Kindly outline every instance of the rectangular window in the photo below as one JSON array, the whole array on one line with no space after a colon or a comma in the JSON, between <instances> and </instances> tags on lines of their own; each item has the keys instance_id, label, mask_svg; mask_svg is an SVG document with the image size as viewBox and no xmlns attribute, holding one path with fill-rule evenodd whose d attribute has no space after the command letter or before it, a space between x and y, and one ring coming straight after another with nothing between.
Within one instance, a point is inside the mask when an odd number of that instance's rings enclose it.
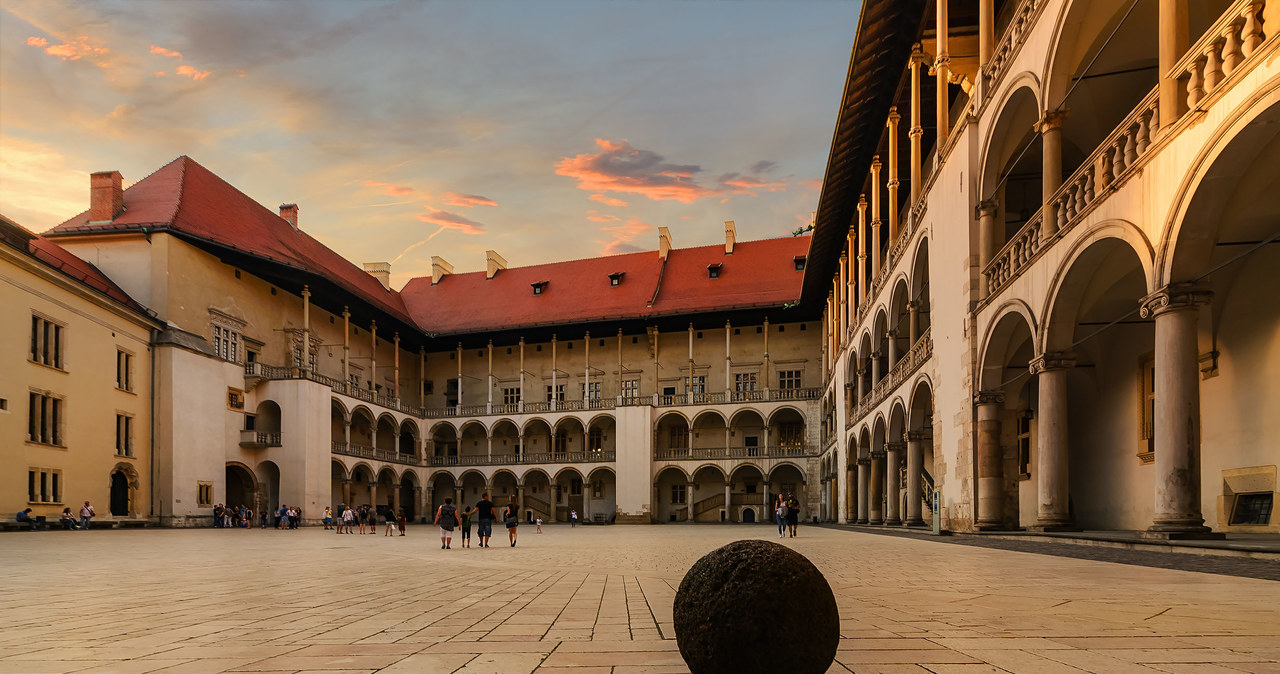
<instances>
[{"instance_id":1,"label":"rectangular window","mask_svg":"<svg viewBox=\"0 0 1280 674\"><path fill-rule=\"evenodd\" d=\"M1031 447L1031 421L1033 414L1031 410L1025 410L1017 419L1017 436L1019 471L1019 476L1025 479L1030 477Z\"/></svg>"},{"instance_id":2,"label":"rectangular window","mask_svg":"<svg viewBox=\"0 0 1280 674\"><path fill-rule=\"evenodd\" d=\"M779 425L778 430L778 440L780 448L790 450L799 450L804 448L804 428L802 423L784 423Z\"/></svg>"},{"instance_id":3,"label":"rectangular window","mask_svg":"<svg viewBox=\"0 0 1280 674\"><path fill-rule=\"evenodd\" d=\"M126 414L116 413L116 439L115 443L116 453L118 456L133 457L133 417Z\"/></svg>"},{"instance_id":4,"label":"rectangular window","mask_svg":"<svg viewBox=\"0 0 1280 674\"><path fill-rule=\"evenodd\" d=\"M675 450L687 449L689 445L689 431L687 427L681 426L677 427L673 427L669 430L668 443L668 448Z\"/></svg>"},{"instance_id":5,"label":"rectangular window","mask_svg":"<svg viewBox=\"0 0 1280 674\"><path fill-rule=\"evenodd\" d=\"M629 399L639 397L640 393L639 379L626 379L621 382L622 386L622 390L621 393L624 399Z\"/></svg>"},{"instance_id":6,"label":"rectangular window","mask_svg":"<svg viewBox=\"0 0 1280 674\"><path fill-rule=\"evenodd\" d=\"M197 501L198 507L213 507L213 484L209 482L198 482L197 493Z\"/></svg>"},{"instance_id":7,"label":"rectangular window","mask_svg":"<svg viewBox=\"0 0 1280 674\"><path fill-rule=\"evenodd\" d=\"M502 399L504 405L518 405L520 402L520 387L506 387L502 389Z\"/></svg>"},{"instance_id":8,"label":"rectangular window","mask_svg":"<svg viewBox=\"0 0 1280 674\"><path fill-rule=\"evenodd\" d=\"M570 495L573 496L581 495L583 492L583 484L581 480L577 479L572 479L570 485Z\"/></svg>"},{"instance_id":9,"label":"rectangular window","mask_svg":"<svg viewBox=\"0 0 1280 674\"><path fill-rule=\"evenodd\" d=\"M1154 414L1155 392L1154 369L1154 355L1144 358L1141 364L1141 374L1140 378L1141 386L1140 394L1141 424L1141 437L1142 443L1139 454L1140 461L1145 464L1154 463L1154 431L1155 425Z\"/></svg>"},{"instance_id":10,"label":"rectangular window","mask_svg":"<svg viewBox=\"0 0 1280 674\"><path fill-rule=\"evenodd\" d=\"M589 432L587 438L588 445L587 449L591 452L598 452L602 451L603 445L603 431L598 427L593 427Z\"/></svg>"},{"instance_id":11,"label":"rectangular window","mask_svg":"<svg viewBox=\"0 0 1280 674\"><path fill-rule=\"evenodd\" d=\"M677 484L672 486L671 493L671 504L676 505L686 504L687 500L687 485Z\"/></svg>"},{"instance_id":12,"label":"rectangular window","mask_svg":"<svg viewBox=\"0 0 1280 674\"><path fill-rule=\"evenodd\" d=\"M215 352L218 357L231 362L239 362L239 353L241 337L239 333L229 328L218 325L213 325L214 348Z\"/></svg>"},{"instance_id":13,"label":"rectangular window","mask_svg":"<svg viewBox=\"0 0 1280 674\"><path fill-rule=\"evenodd\" d=\"M28 440L37 443L59 446L63 444L60 426L63 400L39 392L29 392Z\"/></svg>"},{"instance_id":14,"label":"rectangular window","mask_svg":"<svg viewBox=\"0 0 1280 674\"><path fill-rule=\"evenodd\" d=\"M122 350L117 350L116 373L116 387L121 390L128 391L133 391L133 354Z\"/></svg>"},{"instance_id":15,"label":"rectangular window","mask_svg":"<svg viewBox=\"0 0 1280 674\"><path fill-rule=\"evenodd\" d=\"M565 399L565 386L562 384L556 384L555 391L554 402L563 402ZM553 402L552 385L546 385L546 402Z\"/></svg>"},{"instance_id":16,"label":"rectangular window","mask_svg":"<svg viewBox=\"0 0 1280 674\"><path fill-rule=\"evenodd\" d=\"M33 315L31 323L31 336L30 355L31 361L64 370L64 327L38 315Z\"/></svg>"},{"instance_id":17,"label":"rectangular window","mask_svg":"<svg viewBox=\"0 0 1280 674\"><path fill-rule=\"evenodd\" d=\"M1231 525L1269 525L1273 506L1274 493L1269 492L1262 493L1237 494L1229 523Z\"/></svg>"},{"instance_id":18,"label":"rectangular window","mask_svg":"<svg viewBox=\"0 0 1280 674\"><path fill-rule=\"evenodd\" d=\"M583 397L587 400L600 400L600 390L601 384L597 380L583 385Z\"/></svg>"},{"instance_id":19,"label":"rectangular window","mask_svg":"<svg viewBox=\"0 0 1280 674\"><path fill-rule=\"evenodd\" d=\"M792 390L802 388L802 370L780 370L778 373L778 388L786 390Z\"/></svg>"},{"instance_id":20,"label":"rectangular window","mask_svg":"<svg viewBox=\"0 0 1280 674\"><path fill-rule=\"evenodd\" d=\"M691 385L689 376L684 377L684 384L686 392L690 392L696 394L702 394L706 393L706 379L705 375L694 375Z\"/></svg>"},{"instance_id":21,"label":"rectangular window","mask_svg":"<svg viewBox=\"0 0 1280 674\"><path fill-rule=\"evenodd\" d=\"M38 468L28 468L28 503L53 504L62 502L61 483L61 470Z\"/></svg>"},{"instance_id":22,"label":"rectangular window","mask_svg":"<svg viewBox=\"0 0 1280 674\"><path fill-rule=\"evenodd\" d=\"M227 390L227 403L228 409L235 411L243 411L245 406L244 397L244 392L238 389L229 387Z\"/></svg>"},{"instance_id":23,"label":"rectangular window","mask_svg":"<svg viewBox=\"0 0 1280 674\"><path fill-rule=\"evenodd\" d=\"M301 345L295 344L292 351L293 365L296 368L303 368L302 355L302 350ZM316 353L313 351L309 351L307 368L314 372L316 368Z\"/></svg>"},{"instance_id":24,"label":"rectangular window","mask_svg":"<svg viewBox=\"0 0 1280 674\"><path fill-rule=\"evenodd\" d=\"M745 392L757 390L757 373L753 372L746 372L742 373L736 373L734 376L736 392Z\"/></svg>"},{"instance_id":25,"label":"rectangular window","mask_svg":"<svg viewBox=\"0 0 1280 674\"><path fill-rule=\"evenodd\" d=\"M570 438L567 433L560 433L555 435L554 453L563 454L569 451L568 447Z\"/></svg>"}]
</instances>

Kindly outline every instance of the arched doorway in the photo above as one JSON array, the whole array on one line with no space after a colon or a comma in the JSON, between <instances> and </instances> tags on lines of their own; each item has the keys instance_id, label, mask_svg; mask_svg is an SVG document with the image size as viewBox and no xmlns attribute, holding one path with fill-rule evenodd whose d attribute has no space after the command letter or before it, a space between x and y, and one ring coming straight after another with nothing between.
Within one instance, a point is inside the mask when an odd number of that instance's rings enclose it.
<instances>
[{"instance_id":1,"label":"arched doorway","mask_svg":"<svg viewBox=\"0 0 1280 674\"><path fill-rule=\"evenodd\" d=\"M109 510L113 517L124 517L130 515L130 492L129 479L122 470L116 469L111 474Z\"/></svg>"},{"instance_id":2,"label":"arched doorway","mask_svg":"<svg viewBox=\"0 0 1280 674\"><path fill-rule=\"evenodd\" d=\"M689 493L690 477L677 467L669 466L659 472L654 481L654 501L651 509L655 522L662 523L684 521L689 519L690 506L693 499Z\"/></svg>"},{"instance_id":3,"label":"arched doorway","mask_svg":"<svg viewBox=\"0 0 1280 674\"><path fill-rule=\"evenodd\" d=\"M547 521L553 521L553 508L551 490L551 481L548 475L540 469L532 469L524 474L522 481L524 489L524 516L526 523L540 516Z\"/></svg>"},{"instance_id":4,"label":"arched doorway","mask_svg":"<svg viewBox=\"0 0 1280 674\"><path fill-rule=\"evenodd\" d=\"M743 507L741 514L741 523L756 523L757 521L755 508L749 507Z\"/></svg>"},{"instance_id":5,"label":"arched doorway","mask_svg":"<svg viewBox=\"0 0 1280 674\"><path fill-rule=\"evenodd\" d=\"M257 472L259 488L257 494L259 508L254 509L258 510L265 507L269 514L278 511L282 505L280 491L280 472L278 466L273 461L262 461L257 468ZM303 513L306 517L318 518L321 513ZM287 504L300 507L300 504Z\"/></svg>"},{"instance_id":6,"label":"arched doorway","mask_svg":"<svg viewBox=\"0 0 1280 674\"><path fill-rule=\"evenodd\" d=\"M1029 310L1018 303L998 317L985 340L980 363L979 390L976 396L977 504L974 527L987 530L1011 529L1034 524L1036 495L1034 478L1036 474L1034 440L1035 434L1035 389L1029 373L1029 365L1035 357L1035 342ZM1015 454L1012 461L1006 461L1006 451ZM962 528L962 524L957 520L951 524L952 528Z\"/></svg>"}]
</instances>

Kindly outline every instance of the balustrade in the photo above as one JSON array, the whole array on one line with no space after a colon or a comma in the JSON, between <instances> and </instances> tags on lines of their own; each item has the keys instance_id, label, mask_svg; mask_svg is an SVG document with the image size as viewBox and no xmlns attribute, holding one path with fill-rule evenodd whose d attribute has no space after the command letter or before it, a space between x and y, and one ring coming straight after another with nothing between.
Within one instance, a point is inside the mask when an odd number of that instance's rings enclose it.
<instances>
[{"instance_id":1,"label":"balustrade","mask_svg":"<svg viewBox=\"0 0 1280 674\"><path fill-rule=\"evenodd\" d=\"M1041 9L1048 4L1048 0L1022 0L1016 9L982 74L988 91L993 89L999 84L1036 21Z\"/></svg>"},{"instance_id":2,"label":"balustrade","mask_svg":"<svg viewBox=\"0 0 1280 674\"><path fill-rule=\"evenodd\" d=\"M1264 23L1262 19L1268 12L1275 13L1274 3L1280 0L1238 0L1231 5L1172 69L1185 92L1185 102L1188 110L1194 110L1208 96L1214 93L1233 72L1267 40L1277 32L1277 27Z\"/></svg>"}]
</instances>

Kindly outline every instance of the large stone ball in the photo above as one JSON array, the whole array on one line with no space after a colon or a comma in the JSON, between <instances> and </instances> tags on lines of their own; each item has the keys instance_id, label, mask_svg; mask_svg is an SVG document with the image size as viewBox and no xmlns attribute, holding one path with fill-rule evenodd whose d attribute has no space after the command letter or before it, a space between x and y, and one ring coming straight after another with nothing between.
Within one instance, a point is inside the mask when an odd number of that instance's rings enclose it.
<instances>
[{"instance_id":1,"label":"large stone ball","mask_svg":"<svg viewBox=\"0 0 1280 674\"><path fill-rule=\"evenodd\" d=\"M784 672L788 674L825 673L833 662L839 641L839 616L833 591L819 570L805 557L785 546L764 540L735 541L709 553L696 562L682 580L674 601L674 625L680 652L693 674L760 672Z\"/></svg>"}]
</instances>

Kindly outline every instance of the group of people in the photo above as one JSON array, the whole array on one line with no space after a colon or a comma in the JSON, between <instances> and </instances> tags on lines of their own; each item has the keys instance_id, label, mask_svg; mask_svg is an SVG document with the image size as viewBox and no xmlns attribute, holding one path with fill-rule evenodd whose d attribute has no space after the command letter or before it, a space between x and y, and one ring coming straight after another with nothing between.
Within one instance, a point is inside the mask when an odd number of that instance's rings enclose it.
<instances>
[{"instance_id":1,"label":"group of people","mask_svg":"<svg viewBox=\"0 0 1280 674\"><path fill-rule=\"evenodd\" d=\"M359 534L376 534L379 518L385 523L384 536L405 536L409 516L403 507L397 510L387 508L380 512L368 504L355 507L348 507L343 503L339 503L336 512L330 507L325 508L323 523L326 530L335 530L339 534L358 533L352 529L358 526Z\"/></svg>"},{"instance_id":2,"label":"group of people","mask_svg":"<svg viewBox=\"0 0 1280 674\"><path fill-rule=\"evenodd\" d=\"M60 515L59 521L65 530L88 530L91 526L91 521L96 513L90 501L85 501L80 510L80 514L78 519L72 512L70 507L65 507ZM29 530L38 530L40 526L40 521L37 516L32 515L33 509L29 507L16 513L16 521L21 525L26 525Z\"/></svg>"},{"instance_id":3,"label":"group of people","mask_svg":"<svg viewBox=\"0 0 1280 674\"><path fill-rule=\"evenodd\" d=\"M240 528L249 529L254 528L254 511L246 505L234 506L225 506L220 503L213 507L213 528ZM294 506L282 505L278 511L274 511L272 524L276 530L298 529L301 522L302 510L300 506ZM269 525L269 516L267 511L263 510L258 515L257 523L259 528L267 529Z\"/></svg>"},{"instance_id":4,"label":"group of people","mask_svg":"<svg viewBox=\"0 0 1280 674\"><path fill-rule=\"evenodd\" d=\"M515 495L511 496L508 504L500 508L491 501L489 492L485 492L475 506L467 505L459 512L459 505L454 505L452 497L446 497L444 503L437 509L433 522L440 527L441 549L450 549L455 528L461 530L462 547L471 547L471 531L473 520L477 523L477 535L480 547L488 548L492 532L493 523L500 515L508 532L510 546L515 547L517 543L517 533L519 521L519 508Z\"/></svg>"},{"instance_id":5,"label":"group of people","mask_svg":"<svg viewBox=\"0 0 1280 674\"><path fill-rule=\"evenodd\" d=\"M778 495L775 501L775 518L778 524L779 538L785 538L789 532L789 537L796 537L800 506L798 501L793 493Z\"/></svg>"}]
</instances>

